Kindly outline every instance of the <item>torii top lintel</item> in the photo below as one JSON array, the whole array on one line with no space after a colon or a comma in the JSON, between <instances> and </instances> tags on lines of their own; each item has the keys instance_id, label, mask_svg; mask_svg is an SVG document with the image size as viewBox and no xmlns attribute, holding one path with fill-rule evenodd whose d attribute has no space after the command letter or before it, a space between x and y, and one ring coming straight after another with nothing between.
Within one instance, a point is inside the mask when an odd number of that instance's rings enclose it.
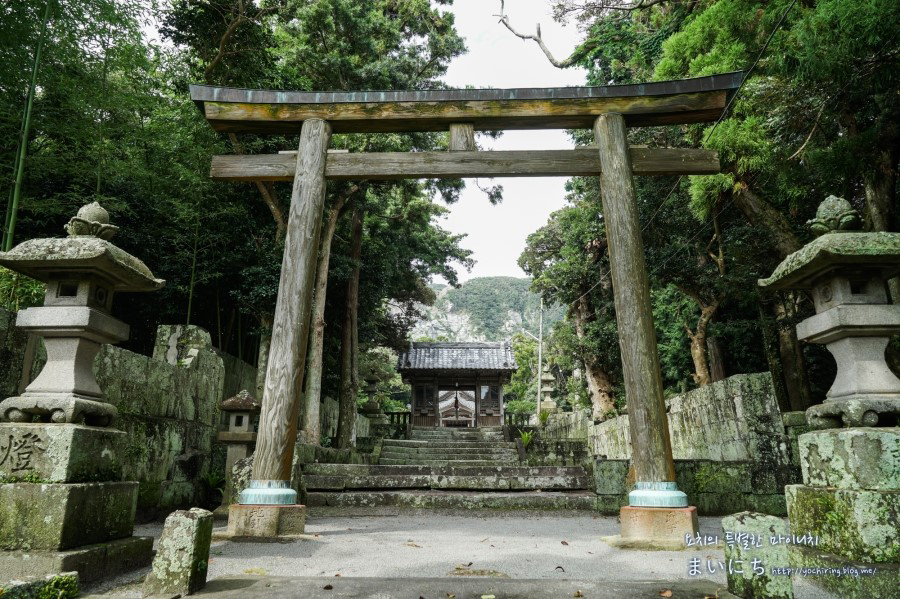
<instances>
[{"instance_id":1,"label":"torii top lintel","mask_svg":"<svg viewBox=\"0 0 900 599\"><path fill-rule=\"evenodd\" d=\"M201 85L190 85L191 97L216 131L238 133L277 134L298 132L305 119L318 118L330 121L334 133L446 131L451 123L472 123L477 130L590 128L598 115L610 112L621 113L629 126L671 125L713 121L719 117L744 77L743 71L691 79L636 84L587 87L397 91L313 92L238 89Z\"/></svg>"}]
</instances>

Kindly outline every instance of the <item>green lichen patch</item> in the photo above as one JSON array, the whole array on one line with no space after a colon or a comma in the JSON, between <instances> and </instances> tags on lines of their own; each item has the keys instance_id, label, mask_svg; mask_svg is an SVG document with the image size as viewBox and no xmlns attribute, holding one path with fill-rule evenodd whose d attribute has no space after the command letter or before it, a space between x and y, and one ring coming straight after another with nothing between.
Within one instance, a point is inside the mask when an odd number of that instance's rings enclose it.
<instances>
[{"instance_id":1,"label":"green lichen patch","mask_svg":"<svg viewBox=\"0 0 900 599\"><path fill-rule=\"evenodd\" d=\"M799 443L804 482L808 485L834 487L843 489L900 491L900 428L850 428L846 429L832 429L807 433L800 436Z\"/></svg>"},{"instance_id":2,"label":"green lichen patch","mask_svg":"<svg viewBox=\"0 0 900 599\"><path fill-rule=\"evenodd\" d=\"M137 483L98 483L52 484L17 483L0 485L0 548L8 550L61 550L130 536L132 532Z\"/></svg>"},{"instance_id":3,"label":"green lichen patch","mask_svg":"<svg viewBox=\"0 0 900 599\"><path fill-rule=\"evenodd\" d=\"M896 526L900 519L900 492L882 491L859 491L791 485L786 488L787 505L793 533L800 535L808 534L819 537L819 549L849 559L869 562L900 562L900 529Z\"/></svg>"}]
</instances>

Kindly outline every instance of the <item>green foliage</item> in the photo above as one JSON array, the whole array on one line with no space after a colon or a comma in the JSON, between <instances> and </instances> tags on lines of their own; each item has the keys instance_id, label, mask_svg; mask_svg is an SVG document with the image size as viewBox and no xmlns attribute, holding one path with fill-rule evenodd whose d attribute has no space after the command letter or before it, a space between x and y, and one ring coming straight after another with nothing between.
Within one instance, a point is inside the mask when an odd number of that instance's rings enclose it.
<instances>
[{"instance_id":1,"label":"green foliage","mask_svg":"<svg viewBox=\"0 0 900 599\"><path fill-rule=\"evenodd\" d=\"M45 293L45 285L40 282L0 266L0 307L11 312L16 312L22 309L41 304Z\"/></svg>"},{"instance_id":2,"label":"green foliage","mask_svg":"<svg viewBox=\"0 0 900 599\"><path fill-rule=\"evenodd\" d=\"M39 592L37 599L74 599L79 596L80 592L78 578L72 575L60 574L52 578Z\"/></svg>"},{"instance_id":3,"label":"green foliage","mask_svg":"<svg viewBox=\"0 0 900 599\"><path fill-rule=\"evenodd\" d=\"M527 449L533 439L534 435L534 431L529 431L519 430L519 436L522 442L523 446Z\"/></svg>"},{"instance_id":4,"label":"green foliage","mask_svg":"<svg viewBox=\"0 0 900 599\"><path fill-rule=\"evenodd\" d=\"M510 400L505 403L505 413L524 414L534 414L536 410L536 403L532 400Z\"/></svg>"},{"instance_id":5,"label":"green foliage","mask_svg":"<svg viewBox=\"0 0 900 599\"><path fill-rule=\"evenodd\" d=\"M548 412L541 412L538 417L540 425L542 427L546 425L549 419L550 413Z\"/></svg>"},{"instance_id":6,"label":"green foliage","mask_svg":"<svg viewBox=\"0 0 900 599\"><path fill-rule=\"evenodd\" d=\"M48 484L52 481L42 478L37 472L31 471L32 472L27 472L20 475L12 475L0 476L0 484L17 483Z\"/></svg>"},{"instance_id":7,"label":"green foliage","mask_svg":"<svg viewBox=\"0 0 900 599\"><path fill-rule=\"evenodd\" d=\"M62 235L62 226L84 202L101 201L121 230L114 243L145 261L153 272L168 283L153 299L125 294L116 297L116 314L132 327L128 348L149 353L158 323L188 322L207 328L219 347L252 362L273 313L283 249L273 212L287 214L291 185L279 183L270 188L271 206L262 201L257 187L213 182L207 177L211 155L236 153L271 153L296 147L295 137L238 136L237 145L211 128L188 96L187 83L291 89L420 89L438 87L451 59L466 49L443 2L397 2L393 0L173 1L162 4L141 0L56 0L40 72L16 239ZM460 239L438 226L444 209L433 200L438 193L451 202L458 196L462 181L400 181L363 187L350 202L364 204L366 216L360 296L360 344L400 347L417 316L416 305L434 298L426 283L436 273L455 283L454 262L468 268L472 262ZM14 0L0 10L0 194L7 195L17 143L30 61L44 4ZM342 217L333 250L326 315L326 394L334 390L346 281L351 270L346 219ZM446 148L445 134L422 133L409 135L335 135L332 146L360 151L410 151ZM0 302L19 308L39 300L38 290L0 273ZM163 43L145 39L143 32L150 17L158 17ZM348 185L329 184L330 201ZM388 384L379 393L398 393Z\"/></svg>"},{"instance_id":8,"label":"green foliage","mask_svg":"<svg viewBox=\"0 0 900 599\"><path fill-rule=\"evenodd\" d=\"M538 383L537 376L537 341L522 333L518 333L510 339L511 346L518 369L512 374L510 382L504 389L504 396L508 396L515 400L524 401L530 401L534 403L533 398L537 398L537 387Z\"/></svg>"},{"instance_id":9,"label":"green foliage","mask_svg":"<svg viewBox=\"0 0 900 599\"><path fill-rule=\"evenodd\" d=\"M207 502L214 503L221 500L224 496L224 492L226 481L225 474L214 472L210 472L200 478Z\"/></svg>"}]
</instances>

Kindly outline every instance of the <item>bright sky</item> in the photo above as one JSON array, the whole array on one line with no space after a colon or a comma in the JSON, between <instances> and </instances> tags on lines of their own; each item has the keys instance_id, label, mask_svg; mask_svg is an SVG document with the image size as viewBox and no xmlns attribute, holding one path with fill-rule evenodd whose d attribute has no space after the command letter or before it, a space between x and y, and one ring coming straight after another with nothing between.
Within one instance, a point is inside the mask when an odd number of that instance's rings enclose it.
<instances>
[{"instance_id":1,"label":"bright sky","mask_svg":"<svg viewBox=\"0 0 900 599\"><path fill-rule=\"evenodd\" d=\"M516 263L528 235L545 224L549 215L564 205L564 178L499 178L479 181L483 187L501 183L504 189L504 199L500 205L493 207L471 179L441 226L455 233L466 233L463 246L474 251L473 257L477 262L471 273L460 270L460 280L485 276L526 276ZM467 86L504 88L525 87L556 87L583 85L585 75L582 69L559 69L551 65L535 43L517 38L498 22L500 0L456 0L452 8L458 32L465 38L469 52L452 62L444 81L455 87ZM543 39L557 58L568 57L581 37L574 25L563 27L552 20L549 0L506 0L506 12L512 26L519 31L531 33L539 21ZM486 150L568 149L573 146L563 130L542 131L507 131L497 140L482 138L478 141Z\"/></svg>"}]
</instances>

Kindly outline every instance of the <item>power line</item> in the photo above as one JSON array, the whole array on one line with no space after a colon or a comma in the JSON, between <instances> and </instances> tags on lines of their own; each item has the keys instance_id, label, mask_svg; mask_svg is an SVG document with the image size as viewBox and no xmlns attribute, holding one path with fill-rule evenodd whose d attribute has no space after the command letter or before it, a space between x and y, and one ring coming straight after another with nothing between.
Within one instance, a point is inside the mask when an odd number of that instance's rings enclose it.
<instances>
[{"instance_id":1,"label":"power line","mask_svg":"<svg viewBox=\"0 0 900 599\"><path fill-rule=\"evenodd\" d=\"M725 107L717 120L704 139L703 144L707 143L718 126L727 116L733 104L747 80L748 80L768 48L775 34L780 28L784 20L795 4L797 0L793 0L781 16L775 27L768 37L760 51L742 79L738 87L727 102ZM649 220L642 229L642 233L650 225L659 213L663 206L669 199L680 184L684 176L680 174L674 186L659 204Z\"/></svg>"},{"instance_id":2,"label":"power line","mask_svg":"<svg viewBox=\"0 0 900 599\"><path fill-rule=\"evenodd\" d=\"M718 126L726 117L731 107L768 48L775 34L780 28L788 14L795 5L797 0L792 0L791 4L784 11L760 51L742 79L738 87L727 103L719 117L708 133L703 143L707 143ZM642 234L651 225L667 201L671 198L685 176L680 174L674 185L658 205L649 219L641 229ZM585 297L604 281L612 271L608 269L591 288L573 301L568 303L567 307L572 306ZM692 241L703 230L710 224L706 222L688 242ZM716 216L720 214L734 202L733 198ZM662 263L659 267L667 263L674 254ZM658 269L653 269L654 274Z\"/></svg>"}]
</instances>

